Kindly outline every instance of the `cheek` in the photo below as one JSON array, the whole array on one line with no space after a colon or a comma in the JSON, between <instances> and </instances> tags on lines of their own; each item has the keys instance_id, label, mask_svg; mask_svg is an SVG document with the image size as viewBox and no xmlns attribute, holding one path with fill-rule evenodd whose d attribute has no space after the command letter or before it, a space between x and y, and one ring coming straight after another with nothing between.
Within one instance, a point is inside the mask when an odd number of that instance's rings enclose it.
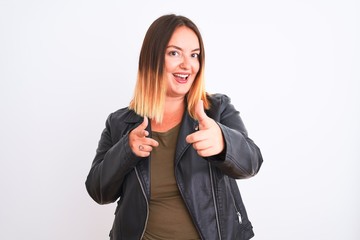
<instances>
[{"instance_id":1,"label":"cheek","mask_svg":"<svg viewBox=\"0 0 360 240\"><path fill-rule=\"evenodd\" d=\"M165 70L168 72L169 72L173 71L176 67L178 63L176 61L168 59L165 58L165 64L164 62L165 66Z\"/></svg>"},{"instance_id":2,"label":"cheek","mask_svg":"<svg viewBox=\"0 0 360 240\"><path fill-rule=\"evenodd\" d=\"M193 67L193 72L197 74L199 71L200 67L200 63L198 62L194 64Z\"/></svg>"}]
</instances>

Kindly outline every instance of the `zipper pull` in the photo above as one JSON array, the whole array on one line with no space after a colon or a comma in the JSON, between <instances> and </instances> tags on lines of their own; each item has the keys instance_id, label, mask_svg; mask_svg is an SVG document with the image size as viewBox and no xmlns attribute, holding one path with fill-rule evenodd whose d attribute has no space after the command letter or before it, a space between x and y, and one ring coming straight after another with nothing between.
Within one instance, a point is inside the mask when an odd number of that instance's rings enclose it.
<instances>
[{"instance_id":1,"label":"zipper pull","mask_svg":"<svg viewBox=\"0 0 360 240\"><path fill-rule=\"evenodd\" d=\"M242 217L240 212L238 211L237 210L238 219L240 224L242 224Z\"/></svg>"}]
</instances>

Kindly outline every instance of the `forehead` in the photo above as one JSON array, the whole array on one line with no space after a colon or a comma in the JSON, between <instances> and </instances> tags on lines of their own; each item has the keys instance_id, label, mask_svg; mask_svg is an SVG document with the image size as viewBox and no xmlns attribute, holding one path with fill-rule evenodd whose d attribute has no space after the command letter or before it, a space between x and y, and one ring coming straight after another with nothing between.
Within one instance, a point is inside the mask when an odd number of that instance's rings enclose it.
<instances>
[{"instance_id":1,"label":"forehead","mask_svg":"<svg viewBox=\"0 0 360 240\"><path fill-rule=\"evenodd\" d=\"M172 35L168 44L169 45L171 46L172 45L183 48L189 48L194 49L199 48L199 40L195 32L191 29L185 26L181 26L177 28L176 28Z\"/></svg>"}]
</instances>

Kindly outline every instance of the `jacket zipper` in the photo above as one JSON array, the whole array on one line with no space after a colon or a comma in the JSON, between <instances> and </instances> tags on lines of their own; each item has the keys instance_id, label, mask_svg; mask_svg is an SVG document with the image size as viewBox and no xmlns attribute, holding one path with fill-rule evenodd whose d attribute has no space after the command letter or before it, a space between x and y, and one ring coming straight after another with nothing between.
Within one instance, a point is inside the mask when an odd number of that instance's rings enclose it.
<instances>
[{"instance_id":1,"label":"jacket zipper","mask_svg":"<svg viewBox=\"0 0 360 240\"><path fill-rule=\"evenodd\" d=\"M230 186L230 182L229 184L229 188L231 197L232 198L235 210L238 217L239 222L241 225L242 221L242 216L236 205L236 204L233 194L232 190Z\"/></svg>"},{"instance_id":2,"label":"jacket zipper","mask_svg":"<svg viewBox=\"0 0 360 240\"><path fill-rule=\"evenodd\" d=\"M187 208L192 219L194 219L192 212L191 212L187 202L183 199L185 199L182 191L180 187L178 182L178 178L176 174L176 170L175 172L175 177L177 186L184 203ZM203 239L203 237L202 237L200 229L197 223L195 222L197 221L192 221L194 222L194 226L195 226L201 239Z\"/></svg>"},{"instance_id":3,"label":"jacket zipper","mask_svg":"<svg viewBox=\"0 0 360 240\"><path fill-rule=\"evenodd\" d=\"M210 177L210 181L212 189L212 193L213 197L215 211L216 219L217 226L219 238L220 240L222 239L221 236L220 229L219 218L218 214L217 203L215 194L215 190L213 189L215 189L214 185L212 169L210 162L208 163L209 167Z\"/></svg>"},{"instance_id":4,"label":"jacket zipper","mask_svg":"<svg viewBox=\"0 0 360 240\"><path fill-rule=\"evenodd\" d=\"M146 227L148 222L149 212L149 205L146 195L143 185L141 181L136 167L135 168L135 172L138 180L141 187L141 189L145 199L147 208L146 211L146 219L144 227L140 240L142 239L145 233Z\"/></svg>"}]
</instances>

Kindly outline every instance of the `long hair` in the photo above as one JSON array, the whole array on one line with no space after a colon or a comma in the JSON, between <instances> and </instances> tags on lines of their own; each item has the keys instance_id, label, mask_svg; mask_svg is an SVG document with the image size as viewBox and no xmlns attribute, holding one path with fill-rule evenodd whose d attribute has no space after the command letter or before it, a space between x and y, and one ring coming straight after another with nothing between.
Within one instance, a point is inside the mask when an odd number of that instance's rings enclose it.
<instances>
[{"instance_id":1,"label":"long hair","mask_svg":"<svg viewBox=\"0 0 360 240\"><path fill-rule=\"evenodd\" d=\"M183 16L171 14L161 16L152 23L146 33L140 53L137 80L135 87L133 98L130 103L129 108L134 110L138 114L142 116L146 116L160 123L162 122L165 102L166 90L166 80L164 71L165 59L165 52L168 44L175 30L181 26L185 26L191 29L197 36L200 47L200 53L199 60L200 68L190 89L186 96L187 104L187 110L191 117L195 118L195 105L200 99L203 100L205 109L209 109L209 103L206 96L204 77L205 52L202 38L199 30L195 24L189 19Z\"/></svg>"}]
</instances>

